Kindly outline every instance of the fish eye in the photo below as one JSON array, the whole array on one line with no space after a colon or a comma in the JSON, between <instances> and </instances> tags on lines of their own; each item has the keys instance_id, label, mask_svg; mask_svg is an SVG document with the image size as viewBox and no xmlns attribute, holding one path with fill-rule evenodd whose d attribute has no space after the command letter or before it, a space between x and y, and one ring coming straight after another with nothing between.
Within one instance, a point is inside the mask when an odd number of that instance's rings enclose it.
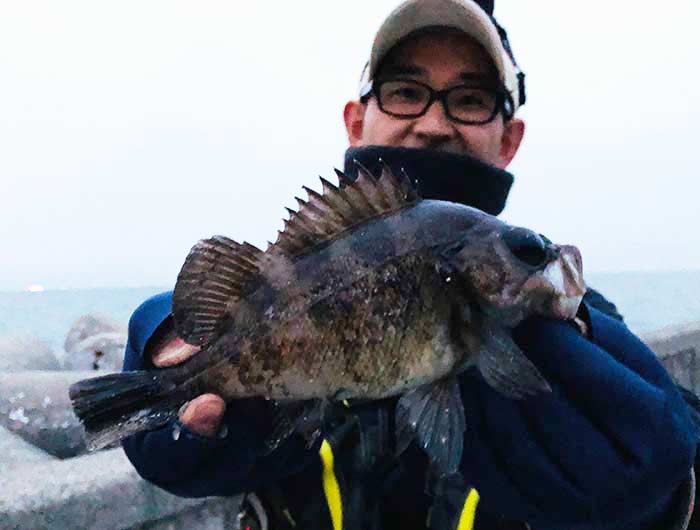
<instances>
[{"instance_id":1,"label":"fish eye","mask_svg":"<svg viewBox=\"0 0 700 530\"><path fill-rule=\"evenodd\" d=\"M548 258L547 253L547 246L544 240L537 234L529 230L521 228L512 228L503 234L503 239L511 253L520 261L530 266L537 267L545 264Z\"/></svg>"}]
</instances>

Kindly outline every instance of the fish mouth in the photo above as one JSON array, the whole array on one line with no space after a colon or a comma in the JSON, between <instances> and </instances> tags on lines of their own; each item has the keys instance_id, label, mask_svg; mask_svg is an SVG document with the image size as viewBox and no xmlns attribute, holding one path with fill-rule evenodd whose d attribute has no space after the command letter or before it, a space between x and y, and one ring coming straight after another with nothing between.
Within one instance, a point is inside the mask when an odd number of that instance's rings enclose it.
<instances>
[{"instance_id":1,"label":"fish mouth","mask_svg":"<svg viewBox=\"0 0 700 530\"><path fill-rule=\"evenodd\" d=\"M580 252L577 247L569 245L558 246L559 254L557 258L546 266L542 274L543 278L547 281L553 290L553 297L550 308L552 317L567 320L575 317L586 290L586 286L583 277L582 261Z\"/></svg>"}]
</instances>

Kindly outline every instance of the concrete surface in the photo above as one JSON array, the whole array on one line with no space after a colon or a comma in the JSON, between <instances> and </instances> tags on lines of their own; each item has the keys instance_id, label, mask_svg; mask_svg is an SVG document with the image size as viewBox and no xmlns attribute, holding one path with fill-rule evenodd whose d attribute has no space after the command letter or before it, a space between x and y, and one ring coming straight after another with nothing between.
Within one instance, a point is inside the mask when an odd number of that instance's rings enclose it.
<instances>
[{"instance_id":1,"label":"concrete surface","mask_svg":"<svg viewBox=\"0 0 700 530\"><path fill-rule=\"evenodd\" d=\"M179 530L183 529L210 530L241 530L236 527L238 511L239 497L232 498L210 499L196 507L157 521L147 523L131 530Z\"/></svg>"},{"instance_id":2,"label":"concrete surface","mask_svg":"<svg viewBox=\"0 0 700 530\"><path fill-rule=\"evenodd\" d=\"M181 499L155 487L140 479L120 449L114 449L67 460L52 460L39 465L31 464L15 468L9 473L3 473L0 477L0 530L33 529L121 529L139 527L146 523L164 519L207 503L206 499Z\"/></svg>"},{"instance_id":3,"label":"concrete surface","mask_svg":"<svg viewBox=\"0 0 700 530\"><path fill-rule=\"evenodd\" d=\"M695 393L700 395L700 353L700 322L668 327L639 336L659 357L662 363L678 383Z\"/></svg>"}]
</instances>

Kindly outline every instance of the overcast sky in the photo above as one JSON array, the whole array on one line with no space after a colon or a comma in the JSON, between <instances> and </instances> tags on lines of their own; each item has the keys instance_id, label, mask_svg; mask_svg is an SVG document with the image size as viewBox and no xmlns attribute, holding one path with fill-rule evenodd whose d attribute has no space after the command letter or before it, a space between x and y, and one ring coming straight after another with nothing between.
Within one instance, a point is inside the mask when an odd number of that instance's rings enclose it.
<instances>
[{"instance_id":1,"label":"overcast sky","mask_svg":"<svg viewBox=\"0 0 700 530\"><path fill-rule=\"evenodd\" d=\"M22 289L35 282L49 288L172 284L189 249L197 239L219 233L262 246L280 229L285 206L292 205L303 184L318 188L317 174L331 175L347 145L340 112L346 100L353 97L376 28L397 2L384 0L267 2L146 0L111 2L69 0L0 1L0 289ZM697 24L700 6L695 0L645 1L496 0L496 16L508 30L517 58L527 74L529 100L521 113L529 125L524 143L511 168L516 178L504 219L539 230L554 241L577 244L582 250L586 271L700 269L699 149L698 58Z\"/></svg>"}]
</instances>

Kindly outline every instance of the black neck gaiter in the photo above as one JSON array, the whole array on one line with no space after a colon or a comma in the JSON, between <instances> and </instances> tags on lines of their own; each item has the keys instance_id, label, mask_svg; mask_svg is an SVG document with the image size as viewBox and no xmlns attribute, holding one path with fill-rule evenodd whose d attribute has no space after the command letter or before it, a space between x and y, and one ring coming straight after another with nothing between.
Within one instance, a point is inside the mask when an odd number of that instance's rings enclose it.
<instances>
[{"instance_id":1,"label":"black neck gaiter","mask_svg":"<svg viewBox=\"0 0 700 530\"><path fill-rule=\"evenodd\" d=\"M499 215L504 208L513 179L512 174L467 155L441 152L430 149L377 146L350 148L345 152L344 170L347 175L353 178L357 176L358 168L356 161L374 175L381 174L382 162L387 164L397 176L404 174L416 183L420 195L424 198L451 201L474 207L493 215Z\"/></svg>"}]
</instances>

